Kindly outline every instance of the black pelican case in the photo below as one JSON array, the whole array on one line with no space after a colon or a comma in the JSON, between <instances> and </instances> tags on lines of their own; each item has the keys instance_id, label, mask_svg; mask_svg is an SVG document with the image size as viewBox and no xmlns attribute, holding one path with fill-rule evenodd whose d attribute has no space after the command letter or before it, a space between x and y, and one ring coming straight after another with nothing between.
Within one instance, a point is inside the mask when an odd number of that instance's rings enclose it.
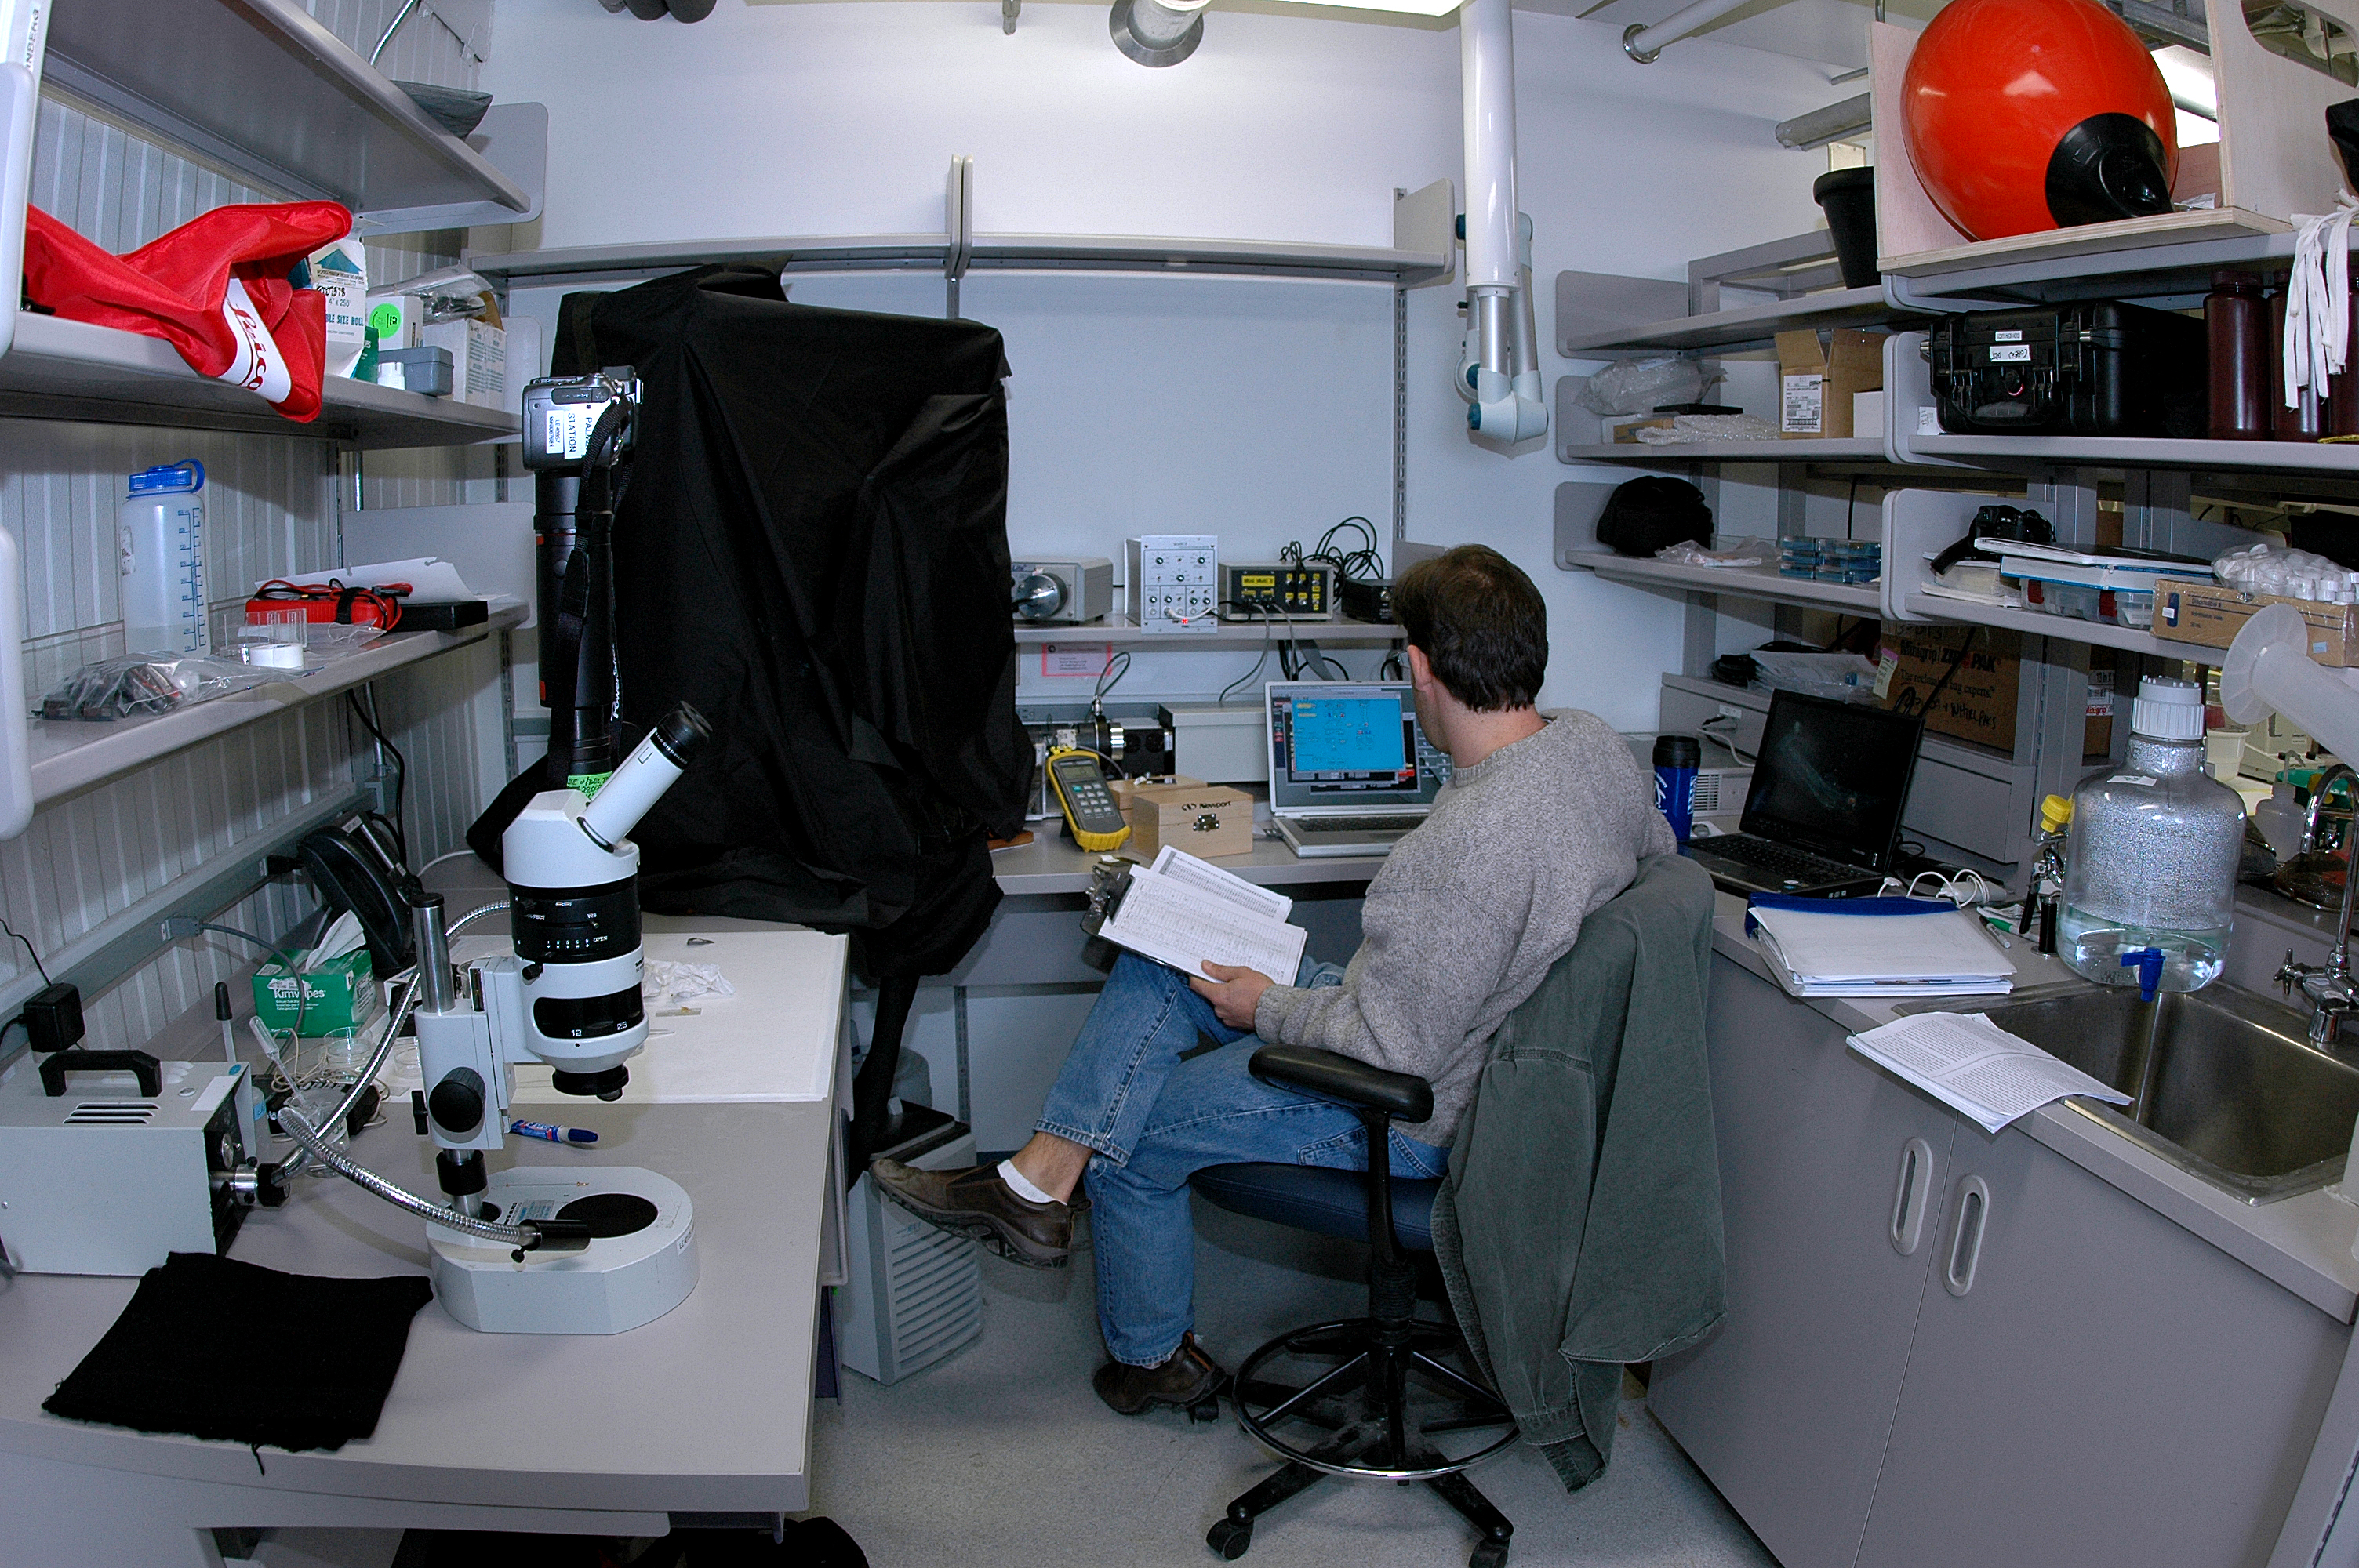
<instances>
[{"instance_id":1,"label":"black pelican case","mask_svg":"<svg viewBox=\"0 0 2359 1568\"><path fill-rule=\"evenodd\" d=\"M2033 434L2199 438L2207 435L2206 331L2203 319L2116 301L2091 300L2042 308L1954 314L1939 319L1929 336L1929 353L1941 429L1948 433Z\"/></svg>"}]
</instances>

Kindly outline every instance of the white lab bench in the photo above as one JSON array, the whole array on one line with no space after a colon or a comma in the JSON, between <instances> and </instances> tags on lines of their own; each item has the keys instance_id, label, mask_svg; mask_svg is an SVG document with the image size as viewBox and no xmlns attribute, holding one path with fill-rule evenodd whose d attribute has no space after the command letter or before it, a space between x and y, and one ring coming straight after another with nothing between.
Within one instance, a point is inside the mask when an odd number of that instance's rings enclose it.
<instances>
[{"instance_id":1,"label":"white lab bench","mask_svg":"<svg viewBox=\"0 0 2359 1568\"><path fill-rule=\"evenodd\" d=\"M600 1133L596 1146L559 1148L512 1138L503 1162L642 1165L676 1180L695 1201L700 1274L695 1292L665 1317L614 1337L478 1335L429 1303L413 1320L406 1354L375 1434L333 1453L290 1454L58 1420L38 1407L119 1314L136 1280L22 1275L0 1287L0 1487L12 1498L0 1542L4 1568L219 1568L210 1527L417 1527L660 1535L680 1516L778 1515L808 1507L814 1357L822 1279L840 1281L835 1098L845 1044L845 938L740 921L650 921L650 954L720 963L738 994L697 1003L698 1014L660 1019L619 1103L560 1097L520 1073L518 1099L563 1101L562 1120ZM333 1176L305 1178L286 1207L249 1215L228 1256L294 1272L354 1277L425 1271L421 1222ZM397 1096L386 1121L353 1144L357 1158L418 1191L433 1194L432 1150ZM251 1337L221 1352L248 1359L257 1379L290 1352L331 1353L334 1324L256 1324Z\"/></svg>"}]
</instances>

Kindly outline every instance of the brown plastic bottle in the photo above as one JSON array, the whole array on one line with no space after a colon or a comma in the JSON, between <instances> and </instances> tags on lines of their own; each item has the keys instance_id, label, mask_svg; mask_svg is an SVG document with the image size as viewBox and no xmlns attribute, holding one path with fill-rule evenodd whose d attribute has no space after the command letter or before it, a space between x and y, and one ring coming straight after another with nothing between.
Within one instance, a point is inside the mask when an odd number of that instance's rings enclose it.
<instances>
[{"instance_id":1,"label":"brown plastic bottle","mask_svg":"<svg viewBox=\"0 0 2359 1568\"><path fill-rule=\"evenodd\" d=\"M2316 441L2324 432L2321 404L2314 388L2305 387L2301 390L2298 407L2287 407L2284 394L2284 344L2288 294L2283 288L2272 291L2268 297L2272 323L2267 399L2273 438L2279 440Z\"/></svg>"},{"instance_id":2,"label":"brown plastic bottle","mask_svg":"<svg viewBox=\"0 0 2359 1568\"><path fill-rule=\"evenodd\" d=\"M2213 439L2269 439L2273 426L2267 406L2268 375L2266 362L2270 337L2259 276L2248 271L2226 270L2213 273L2212 292L2205 298L2204 314L2207 330L2208 434Z\"/></svg>"},{"instance_id":3,"label":"brown plastic bottle","mask_svg":"<svg viewBox=\"0 0 2359 1568\"><path fill-rule=\"evenodd\" d=\"M2359 296L2354 296L2354 306L2350 313L2349 334L2346 343L2346 369L2330 379L2326 425L2329 435L2359 435ZM2359 283L2359 264L2354 264L2352 275L2355 283Z\"/></svg>"}]
</instances>

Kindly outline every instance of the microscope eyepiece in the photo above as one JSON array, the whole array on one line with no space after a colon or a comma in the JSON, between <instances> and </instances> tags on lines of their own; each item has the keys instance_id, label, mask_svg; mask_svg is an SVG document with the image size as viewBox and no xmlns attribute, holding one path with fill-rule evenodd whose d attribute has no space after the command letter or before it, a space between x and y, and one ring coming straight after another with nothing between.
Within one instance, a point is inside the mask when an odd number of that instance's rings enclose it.
<instances>
[{"instance_id":1,"label":"microscope eyepiece","mask_svg":"<svg viewBox=\"0 0 2359 1568\"><path fill-rule=\"evenodd\" d=\"M684 770L709 740L712 732L709 721L690 703L682 700L651 732L657 745L675 766Z\"/></svg>"}]
</instances>

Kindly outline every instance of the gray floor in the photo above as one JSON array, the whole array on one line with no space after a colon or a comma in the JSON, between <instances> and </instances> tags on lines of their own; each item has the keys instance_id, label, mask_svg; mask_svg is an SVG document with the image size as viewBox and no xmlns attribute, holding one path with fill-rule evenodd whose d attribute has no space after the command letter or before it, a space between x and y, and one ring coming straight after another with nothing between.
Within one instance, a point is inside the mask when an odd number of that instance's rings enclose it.
<instances>
[{"instance_id":1,"label":"gray floor","mask_svg":"<svg viewBox=\"0 0 2359 1568\"><path fill-rule=\"evenodd\" d=\"M984 1260L984 1332L956 1356L887 1389L848 1371L842 1406L821 1404L816 1419L812 1510L833 1516L860 1542L875 1568L918 1568L932 1564L1170 1564L1196 1568L1216 1562L1202 1538L1228 1500L1275 1465L1233 1422L1193 1426L1177 1411L1128 1419L1111 1413L1090 1390L1089 1373L1102 1359L1086 1254L1067 1270L1042 1274ZM1636 1400L1625 1404L1609 1473L1569 1497L1539 1455L1519 1445L1473 1473L1473 1479L1516 1524L1512 1564L1643 1564L1671 1568L1775 1568L1774 1561ZM1364 1311L1359 1251L1212 1211L1199 1203L1198 1335L1226 1366L1284 1327ZM1464 1562L1473 1533L1424 1487L1327 1482L1264 1518L1245 1562L1275 1568L1430 1568Z\"/></svg>"}]
</instances>

